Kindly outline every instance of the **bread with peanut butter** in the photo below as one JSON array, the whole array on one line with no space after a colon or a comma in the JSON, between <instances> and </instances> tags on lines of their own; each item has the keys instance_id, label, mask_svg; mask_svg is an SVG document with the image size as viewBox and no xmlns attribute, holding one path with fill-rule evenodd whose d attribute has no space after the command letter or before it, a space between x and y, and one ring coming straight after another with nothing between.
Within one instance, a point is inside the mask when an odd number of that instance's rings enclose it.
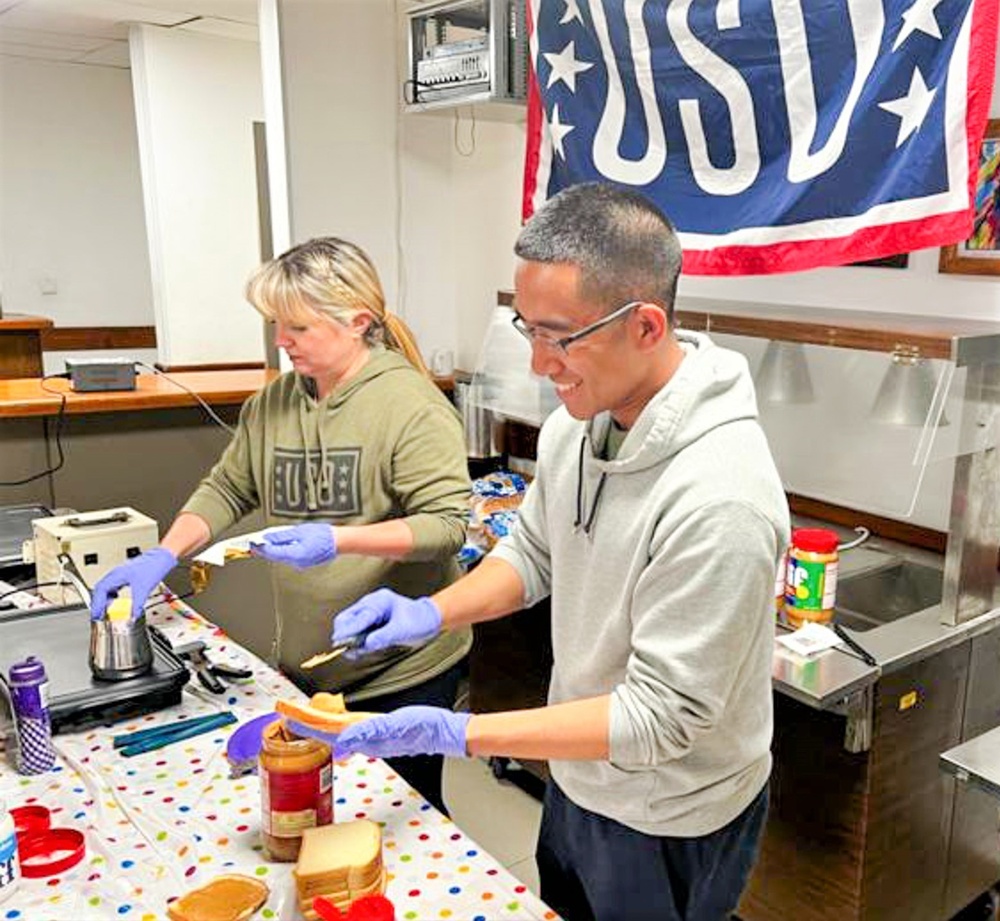
<instances>
[{"instance_id":1,"label":"bread with peanut butter","mask_svg":"<svg viewBox=\"0 0 1000 921\"><path fill-rule=\"evenodd\" d=\"M190 891L167 906L167 914L171 921L242 921L251 917L267 900L269 893L267 885L257 879L238 874L226 874L213 879L205 885Z\"/></svg>"},{"instance_id":2,"label":"bread with peanut butter","mask_svg":"<svg viewBox=\"0 0 1000 921\"><path fill-rule=\"evenodd\" d=\"M359 711L348 711L344 703L343 695L320 692L313 695L308 704L303 704L292 700L280 699L275 702L275 709L281 715L316 729L333 734L339 734L343 729L352 724L368 718L376 714Z\"/></svg>"}]
</instances>

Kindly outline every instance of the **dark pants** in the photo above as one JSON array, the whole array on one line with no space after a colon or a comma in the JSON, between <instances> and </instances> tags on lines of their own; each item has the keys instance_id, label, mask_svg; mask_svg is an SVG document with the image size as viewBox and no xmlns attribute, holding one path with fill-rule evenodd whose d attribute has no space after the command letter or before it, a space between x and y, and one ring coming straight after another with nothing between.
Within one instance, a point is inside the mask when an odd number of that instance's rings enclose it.
<instances>
[{"instance_id":1,"label":"dark pants","mask_svg":"<svg viewBox=\"0 0 1000 921\"><path fill-rule=\"evenodd\" d=\"M740 816L718 831L695 838L649 836L573 804L552 781L546 792L536 855L543 900L567 921L721 921L733 914L754 862L767 811L767 786Z\"/></svg>"},{"instance_id":2,"label":"dark pants","mask_svg":"<svg viewBox=\"0 0 1000 921\"><path fill-rule=\"evenodd\" d=\"M356 708L377 712L387 712L404 706L418 704L442 707L450 710L454 707L460 682L465 672L466 664L463 660L429 681L398 692L360 701ZM449 815L442 796L442 777L444 758L440 755L420 755L386 759L386 763L412 786L430 803L445 815Z\"/></svg>"}]
</instances>

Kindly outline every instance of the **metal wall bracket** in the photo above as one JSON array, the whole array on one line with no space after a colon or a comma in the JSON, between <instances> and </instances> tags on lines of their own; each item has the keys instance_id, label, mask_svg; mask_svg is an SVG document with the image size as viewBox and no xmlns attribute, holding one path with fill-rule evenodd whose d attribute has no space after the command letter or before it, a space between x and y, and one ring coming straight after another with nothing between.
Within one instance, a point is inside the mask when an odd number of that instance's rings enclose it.
<instances>
[{"instance_id":1,"label":"metal wall bracket","mask_svg":"<svg viewBox=\"0 0 1000 921\"><path fill-rule=\"evenodd\" d=\"M868 751L871 745L873 730L874 696L874 685L868 685L845 698L832 708L834 712L844 715L846 719L844 743L845 750L852 753L859 753Z\"/></svg>"}]
</instances>

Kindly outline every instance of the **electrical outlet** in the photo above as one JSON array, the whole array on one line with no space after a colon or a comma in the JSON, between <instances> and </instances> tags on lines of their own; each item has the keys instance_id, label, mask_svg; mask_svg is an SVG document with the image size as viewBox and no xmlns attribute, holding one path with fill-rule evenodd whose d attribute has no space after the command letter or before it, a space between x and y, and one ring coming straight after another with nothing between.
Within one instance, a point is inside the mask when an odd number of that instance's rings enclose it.
<instances>
[{"instance_id":1,"label":"electrical outlet","mask_svg":"<svg viewBox=\"0 0 1000 921\"><path fill-rule=\"evenodd\" d=\"M43 295L56 295L58 292L58 284L55 278L51 276L45 276L40 279L39 284L40 293Z\"/></svg>"}]
</instances>

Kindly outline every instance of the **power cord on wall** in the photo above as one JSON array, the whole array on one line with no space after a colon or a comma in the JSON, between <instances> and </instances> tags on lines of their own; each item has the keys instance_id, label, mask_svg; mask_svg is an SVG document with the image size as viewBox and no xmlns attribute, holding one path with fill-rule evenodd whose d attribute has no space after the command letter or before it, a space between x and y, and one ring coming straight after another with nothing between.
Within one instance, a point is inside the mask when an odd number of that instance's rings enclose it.
<instances>
[{"instance_id":1,"label":"power cord on wall","mask_svg":"<svg viewBox=\"0 0 1000 921\"><path fill-rule=\"evenodd\" d=\"M168 374L159 369L154 366L142 361L135 361L136 365L146 369L152 373L161 377L169 381L192 396L201 406L210 418L231 435L235 435L235 429L229 425L210 407L208 403L195 392Z\"/></svg>"},{"instance_id":2,"label":"power cord on wall","mask_svg":"<svg viewBox=\"0 0 1000 921\"><path fill-rule=\"evenodd\" d=\"M45 375L41 380L40 385L43 390L60 397L60 406L54 423L57 460L55 464L42 471L19 480L7 481L0 481L0 487L14 487L21 486L31 483L55 473L64 466L65 460L61 439L66 407L66 392L62 390L55 390L46 385L47 381L58 378L69 379L69 372Z\"/></svg>"},{"instance_id":3,"label":"power cord on wall","mask_svg":"<svg viewBox=\"0 0 1000 921\"><path fill-rule=\"evenodd\" d=\"M44 470L18 480L0 481L0 487L16 487L26 485L58 472L65 465L65 456L61 439L66 413L67 395L65 390L56 390L47 385L48 381L55 379L70 379L70 372L64 372L42 376L40 383L42 389L60 398L60 406L54 422L55 442L57 461ZM190 395L199 403L209 417L213 421L231 435L235 435L235 429L224 421L203 398L179 381L154 366L142 361L135 361L136 365L164 378Z\"/></svg>"}]
</instances>

